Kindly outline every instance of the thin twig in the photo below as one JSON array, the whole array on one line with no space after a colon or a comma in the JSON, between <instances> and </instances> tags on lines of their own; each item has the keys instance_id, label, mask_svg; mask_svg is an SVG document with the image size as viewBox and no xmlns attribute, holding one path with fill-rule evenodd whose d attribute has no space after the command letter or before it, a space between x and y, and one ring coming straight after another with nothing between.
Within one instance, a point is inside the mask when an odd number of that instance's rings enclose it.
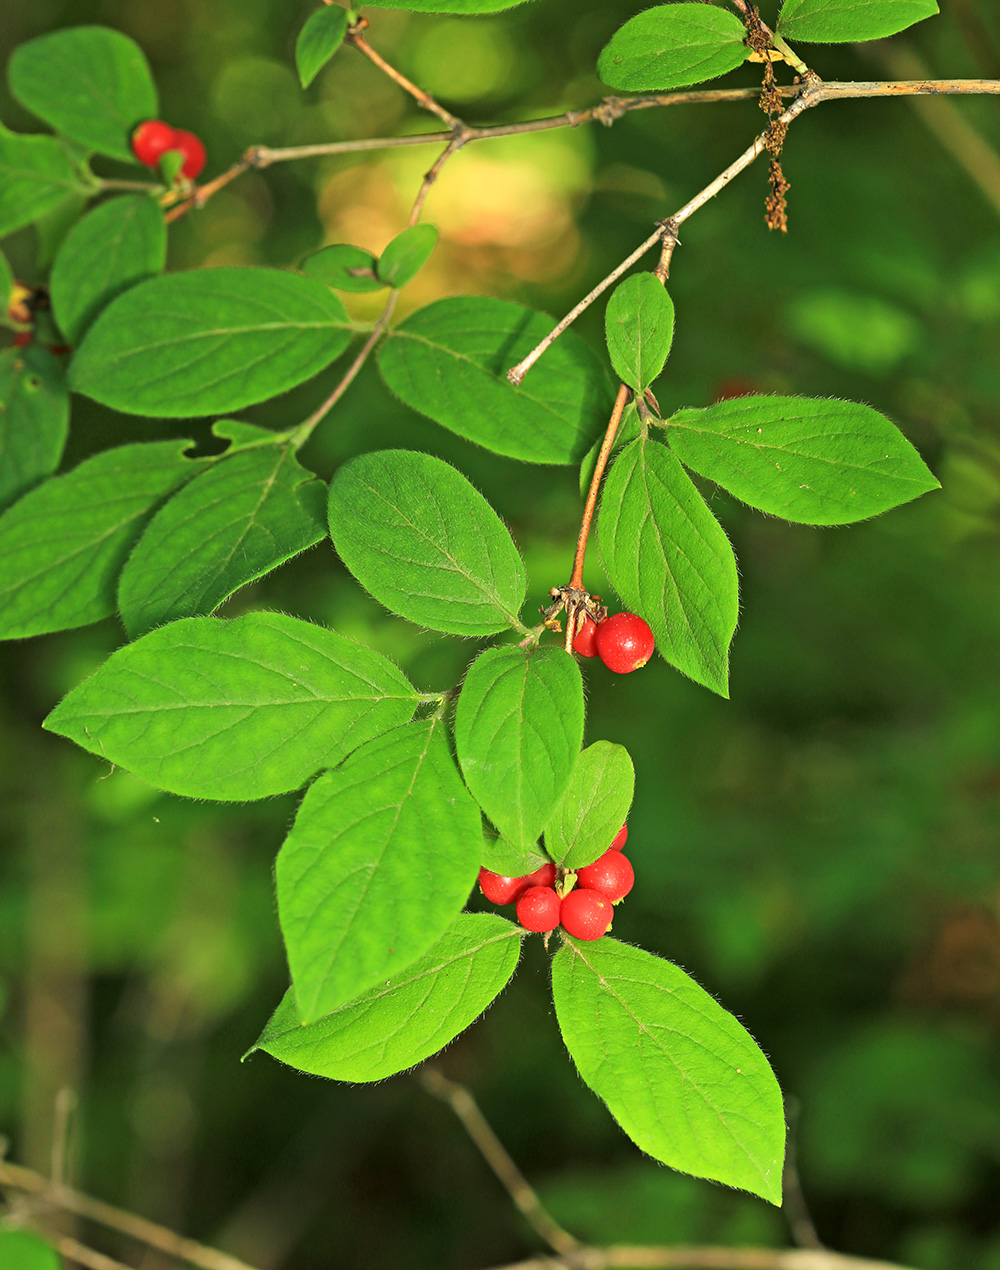
<instances>
[{"instance_id":1,"label":"thin twig","mask_svg":"<svg viewBox=\"0 0 1000 1270\"><path fill-rule=\"evenodd\" d=\"M463 1086L446 1078L433 1065L420 1070L418 1078L426 1091L449 1105L518 1208L541 1238L561 1256L576 1253L581 1247L579 1241L557 1223L544 1207L537 1194L524 1177L482 1114L470 1092ZM551 1264L558 1265L566 1264L561 1260Z\"/></svg>"},{"instance_id":2,"label":"thin twig","mask_svg":"<svg viewBox=\"0 0 1000 1270\"><path fill-rule=\"evenodd\" d=\"M363 54L389 78L415 99L418 105L436 116L452 129L462 127L462 121L442 107L431 95L419 88L392 66L368 44L362 33L369 23L363 17L356 25L348 30L345 40Z\"/></svg>"},{"instance_id":3,"label":"thin twig","mask_svg":"<svg viewBox=\"0 0 1000 1270\"><path fill-rule=\"evenodd\" d=\"M0 1187L7 1187L40 1197L54 1207L115 1230L176 1259L185 1261L204 1270L253 1270L245 1262L220 1251L209 1248L142 1217L125 1211L66 1186L57 1186L35 1171L0 1160Z\"/></svg>"},{"instance_id":4,"label":"thin twig","mask_svg":"<svg viewBox=\"0 0 1000 1270\"><path fill-rule=\"evenodd\" d=\"M129 1266L89 1247L68 1236L45 1235L43 1231L43 1237L49 1240L62 1256L72 1263L85 1267L85 1270L133 1270Z\"/></svg>"},{"instance_id":5,"label":"thin twig","mask_svg":"<svg viewBox=\"0 0 1000 1270\"><path fill-rule=\"evenodd\" d=\"M443 151L425 175L408 217L407 225L411 227L417 223L425 200L446 162L455 153L465 144L468 138L465 134L468 130L463 125L453 136Z\"/></svg>"},{"instance_id":6,"label":"thin twig","mask_svg":"<svg viewBox=\"0 0 1000 1270\"><path fill-rule=\"evenodd\" d=\"M571 1255L560 1257L539 1257L495 1267L490 1270L906 1270L896 1264L856 1257L824 1250L751 1248L745 1247L732 1248L703 1246L647 1247L619 1245L604 1248L586 1247Z\"/></svg>"},{"instance_id":7,"label":"thin twig","mask_svg":"<svg viewBox=\"0 0 1000 1270\"><path fill-rule=\"evenodd\" d=\"M588 539L600 485L630 393L629 387L623 383L620 385L591 480L581 520L569 587L583 590L583 569ZM569 628L573 625L571 620Z\"/></svg>"},{"instance_id":8,"label":"thin twig","mask_svg":"<svg viewBox=\"0 0 1000 1270\"><path fill-rule=\"evenodd\" d=\"M77 1107L77 1095L71 1087L63 1086L56 1095L51 1160L51 1178L54 1185L61 1186L68 1182L69 1142L73 1114Z\"/></svg>"},{"instance_id":9,"label":"thin twig","mask_svg":"<svg viewBox=\"0 0 1000 1270\"><path fill-rule=\"evenodd\" d=\"M798 1100L787 1096L785 1102L786 1121L788 1126L783 1174L783 1200L782 1209L788 1223L792 1239L797 1246L803 1248L818 1249L823 1247L808 1207L802 1187L797 1165L798 1126L800 1107Z\"/></svg>"}]
</instances>

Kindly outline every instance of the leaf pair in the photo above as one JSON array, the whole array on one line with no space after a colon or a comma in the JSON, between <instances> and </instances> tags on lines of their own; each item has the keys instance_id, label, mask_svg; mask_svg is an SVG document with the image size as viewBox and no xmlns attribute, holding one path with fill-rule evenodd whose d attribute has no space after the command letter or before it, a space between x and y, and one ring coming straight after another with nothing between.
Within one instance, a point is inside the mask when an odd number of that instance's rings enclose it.
<instances>
[{"instance_id":1,"label":"leaf pair","mask_svg":"<svg viewBox=\"0 0 1000 1270\"><path fill-rule=\"evenodd\" d=\"M657 5L629 19L614 35L602 51L596 67L602 80L612 88L631 91L661 91L700 83L739 67L751 53L745 41L746 27L735 14L707 3L672 3ZM894 34L939 11L936 0L785 0L776 32L782 37L805 42L848 42L872 40Z\"/></svg>"},{"instance_id":2,"label":"leaf pair","mask_svg":"<svg viewBox=\"0 0 1000 1270\"><path fill-rule=\"evenodd\" d=\"M323 282L334 289L362 293L379 290L384 287L400 288L410 281L428 260L436 244L438 231L432 224L418 224L406 228L390 242L379 257L360 248L347 244L334 244L320 249L305 258L300 267L302 272Z\"/></svg>"}]
</instances>

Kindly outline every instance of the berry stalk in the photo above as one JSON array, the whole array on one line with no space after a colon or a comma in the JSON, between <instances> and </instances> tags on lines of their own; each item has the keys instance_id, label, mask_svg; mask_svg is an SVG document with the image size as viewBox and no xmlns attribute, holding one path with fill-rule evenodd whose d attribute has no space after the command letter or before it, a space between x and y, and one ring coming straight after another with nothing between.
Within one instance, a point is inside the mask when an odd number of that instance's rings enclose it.
<instances>
[{"instance_id":1,"label":"berry stalk","mask_svg":"<svg viewBox=\"0 0 1000 1270\"><path fill-rule=\"evenodd\" d=\"M580 526L569 587L583 590L583 566L589 534L601 482L631 390L622 382L619 389L588 491Z\"/></svg>"}]
</instances>

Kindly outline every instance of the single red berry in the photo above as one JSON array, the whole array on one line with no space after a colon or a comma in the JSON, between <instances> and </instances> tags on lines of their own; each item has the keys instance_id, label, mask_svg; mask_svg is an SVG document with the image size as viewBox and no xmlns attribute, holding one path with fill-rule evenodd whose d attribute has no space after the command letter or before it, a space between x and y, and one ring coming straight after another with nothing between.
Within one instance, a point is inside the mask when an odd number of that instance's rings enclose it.
<instances>
[{"instance_id":1,"label":"single red berry","mask_svg":"<svg viewBox=\"0 0 1000 1270\"><path fill-rule=\"evenodd\" d=\"M626 822L622 827L610 845L609 850L623 851L628 837L628 827Z\"/></svg>"},{"instance_id":2,"label":"single red berry","mask_svg":"<svg viewBox=\"0 0 1000 1270\"><path fill-rule=\"evenodd\" d=\"M200 175L205 166L207 157L205 148L201 140L193 133L183 130L175 130L173 145L169 148L179 150L184 156L184 161L180 173L185 177L193 180Z\"/></svg>"},{"instance_id":3,"label":"single red berry","mask_svg":"<svg viewBox=\"0 0 1000 1270\"><path fill-rule=\"evenodd\" d=\"M479 870L479 884L482 894L491 902L498 905L505 905L513 903L519 895L531 884L526 877L512 877L504 875L498 875L484 867Z\"/></svg>"},{"instance_id":4,"label":"single red berry","mask_svg":"<svg viewBox=\"0 0 1000 1270\"><path fill-rule=\"evenodd\" d=\"M552 887L556 879L556 867L554 863L548 862L526 876L524 880L527 885Z\"/></svg>"},{"instance_id":5,"label":"single red berry","mask_svg":"<svg viewBox=\"0 0 1000 1270\"><path fill-rule=\"evenodd\" d=\"M138 161L148 167L155 168L163 154L177 147L177 135L171 126L161 120L149 120L142 123L134 130L131 141L132 151Z\"/></svg>"},{"instance_id":6,"label":"single red berry","mask_svg":"<svg viewBox=\"0 0 1000 1270\"><path fill-rule=\"evenodd\" d=\"M517 920L524 929L538 933L554 930L560 923L561 903L552 887L537 885L530 887L519 896L516 906Z\"/></svg>"},{"instance_id":7,"label":"single red berry","mask_svg":"<svg viewBox=\"0 0 1000 1270\"><path fill-rule=\"evenodd\" d=\"M618 850L609 849L595 862L576 871L579 886L601 892L614 903L623 898L631 891L634 884L634 872L630 861Z\"/></svg>"},{"instance_id":8,"label":"single red berry","mask_svg":"<svg viewBox=\"0 0 1000 1270\"><path fill-rule=\"evenodd\" d=\"M606 666L616 673L623 674L629 673L645 665L654 651L655 641L650 627L640 616L631 613L621 612L613 615L598 624L595 636L595 645L599 656Z\"/></svg>"},{"instance_id":9,"label":"single red berry","mask_svg":"<svg viewBox=\"0 0 1000 1270\"><path fill-rule=\"evenodd\" d=\"M589 615L584 615L579 625L573 641L573 650L583 657L592 658L598 655L595 643L597 624Z\"/></svg>"},{"instance_id":10,"label":"single red berry","mask_svg":"<svg viewBox=\"0 0 1000 1270\"><path fill-rule=\"evenodd\" d=\"M565 896L561 903L560 922L568 934L583 940L595 940L601 938L610 928L613 915L613 904L606 896L595 890L578 887Z\"/></svg>"}]
</instances>

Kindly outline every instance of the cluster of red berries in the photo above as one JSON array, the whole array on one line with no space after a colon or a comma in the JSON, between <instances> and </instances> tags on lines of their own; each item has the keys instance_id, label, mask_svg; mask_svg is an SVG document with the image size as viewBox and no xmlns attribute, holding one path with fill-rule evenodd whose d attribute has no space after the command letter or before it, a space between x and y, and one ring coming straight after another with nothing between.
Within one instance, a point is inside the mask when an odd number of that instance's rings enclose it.
<instances>
[{"instance_id":1,"label":"cluster of red berries","mask_svg":"<svg viewBox=\"0 0 1000 1270\"><path fill-rule=\"evenodd\" d=\"M184 156L180 174L191 180L196 179L204 169L207 155L204 145L196 135L188 131L176 129L161 120L149 120L140 124L133 132L131 142L132 152L140 163L151 168L157 168L163 155L171 151L178 151Z\"/></svg>"},{"instance_id":2,"label":"cluster of red berries","mask_svg":"<svg viewBox=\"0 0 1000 1270\"><path fill-rule=\"evenodd\" d=\"M479 883L483 896L497 905L515 903L517 920L529 932L547 933L561 926L570 935L583 940L600 939L611 926L614 905L630 892L634 883L633 868L622 850L627 839L627 825L622 827L609 848L597 861L577 871L573 888L563 892L567 872L549 862L523 878L498 875L485 868L480 869Z\"/></svg>"},{"instance_id":3,"label":"cluster of red berries","mask_svg":"<svg viewBox=\"0 0 1000 1270\"><path fill-rule=\"evenodd\" d=\"M596 622L588 613L583 616L573 641L573 649L582 657L599 657L609 669L619 674L629 673L645 665L654 651L655 643L652 630L640 616L628 612L619 612Z\"/></svg>"}]
</instances>

